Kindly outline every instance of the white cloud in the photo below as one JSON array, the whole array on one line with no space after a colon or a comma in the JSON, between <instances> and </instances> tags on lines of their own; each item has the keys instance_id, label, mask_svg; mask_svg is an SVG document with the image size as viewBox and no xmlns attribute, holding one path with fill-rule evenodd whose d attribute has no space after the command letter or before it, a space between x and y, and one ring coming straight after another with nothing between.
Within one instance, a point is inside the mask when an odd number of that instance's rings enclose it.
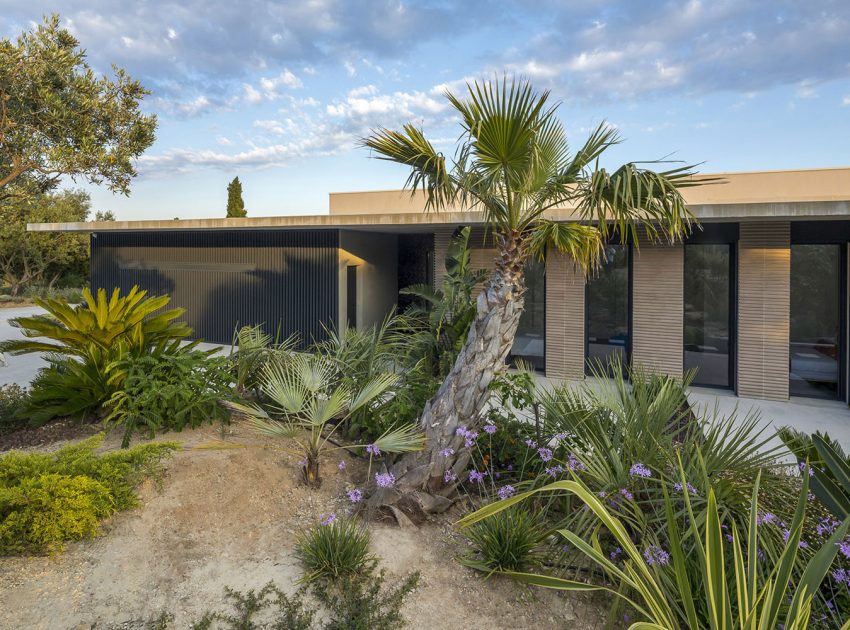
<instances>
[{"instance_id":1,"label":"white cloud","mask_svg":"<svg viewBox=\"0 0 850 630\"><path fill-rule=\"evenodd\" d=\"M248 84L244 84L244 98L247 102L252 104L256 104L262 101L263 97L260 91L259 91L252 86Z\"/></svg>"},{"instance_id":2,"label":"white cloud","mask_svg":"<svg viewBox=\"0 0 850 630\"><path fill-rule=\"evenodd\" d=\"M263 78L260 80L260 84L264 91L268 93L275 93L280 87L297 88L303 87L302 81L288 69L284 69L277 77L269 78Z\"/></svg>"},{"instance_id":3,"label":"white cloud","mask_svg":"<svg viewBox=\"0 0 850 630\"><path fill-rule=\"evenodd\" d=\"M842 105L845 106L850 106L850 95L847 95L843 97L842 101Z\"/></svg>"}]
</instances>

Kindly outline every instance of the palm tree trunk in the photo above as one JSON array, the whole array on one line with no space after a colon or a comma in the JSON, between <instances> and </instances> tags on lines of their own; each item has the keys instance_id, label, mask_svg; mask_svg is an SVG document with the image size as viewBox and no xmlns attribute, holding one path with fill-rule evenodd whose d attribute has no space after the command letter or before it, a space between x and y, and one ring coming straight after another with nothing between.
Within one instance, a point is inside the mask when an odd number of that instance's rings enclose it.
<instances>
[{"instance_id":1,"label":"palm tree trunk","mask_svg":"<svg viewBox=\"0 0 850 630\"><path fill-rule=\"evenodd\" d=\"M524 304L524 265L527 257L518 238L504 240L494 273L477 298L477 312L466 341L448 375L433 399L426 404L420 422L427 439L425 451L405 454L391 469L397 483L391 491L382 490L374 497L373 506L393 506L408 514L441 512L451 506L457 478L464 472L470 459L470 449L465 447L465 438L456 432L461 427L473 432L483 422L482 412L490 396L488 389L493 377L505 369L505 361L511 349Z\"/></svg>"}]
</instances>

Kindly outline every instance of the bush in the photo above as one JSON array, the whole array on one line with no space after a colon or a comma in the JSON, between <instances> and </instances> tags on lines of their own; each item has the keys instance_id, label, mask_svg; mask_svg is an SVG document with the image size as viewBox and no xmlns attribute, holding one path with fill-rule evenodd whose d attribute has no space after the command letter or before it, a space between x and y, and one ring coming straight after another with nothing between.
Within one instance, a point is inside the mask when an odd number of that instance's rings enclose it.
<instances>
[{"instance_id":1,"label":"bush","mask_svg":"<svg viewBox=\"0 0 850 630\"><path fill-rule=\"evenodd\" d=\"M46 310L48 314L14 319L10 323L21 330L25 338L0 342L0 351L14 354L45 353L50 366L43 369L33 383L28 412L33 423L38 424L61 415L84 417L99 413L102 406L114 392L120 389L124 374L119 366L122 359L157 354L172 354L186 350L179 345L191 332L190 327L175 321L183 314L183 309L162 310L169 302L169 296L149 297L135 286L123 297L116 288L109 299L103 289L99 290L96 297L84 288L84 303L73 307L65 299L37 298L36 303Z\"/></svg>"},{"instance_id":2,"label":"bush","mask_svg":"<svg viewBox=\"0 0 850 630\"><path fill-rule=\"evenodd\" d=\"M0 435L23 427L26 423L21 414L22 410L27 406L29 399L29 395L27 390L14 383L0 386Z\"/></svg>"},{"instance_id":3,"label":"bush","mask_svg":"<svg viewBox=\"0 0 850 630\"><path fill-rule=\"evenodd\" d=\"M225 597L230 603L233 609L233 613L208 612L197 622L190 627L194 630L211 630L215 628L228 628L234 630L258 630L263 627L272 630L310 630L316 612L305 604L303 590L290 597L270 582L259 591L251 590L244 594L227 587ZM258 616L271 617L269 624L260 625ZM168 626L162 625L163 630Z\"/></svg>"},{"instance_id":4,"label":"bush","mask_svg":"<svg viewBox=\"0 0 850 630\"><path fill-rule=\"evenodd\" d=\"M540 549L547 536L547 529L541 519L522 509L511 509L499 512L491 517L476 523L462 532L473 546L473 556L464 560L465 565L481 570L523 571L541 562Z\"/></svg>"},{"instance_id":5,"label":"bush","mask_svg":"<svg viewBox=\"0 0 850 630\"><path fill-rule=\"evenodd\" d=\"M124 428L123 446L127 447L134 431L143 430L152 438L157 431L171 430L180 431L186 427L194 428L206 422L226 421L230 415L218 402L233 398L229 365L226 358L211 358L208 352L189 351L176 354L165 354L136 357L131 355L119 367L126 372L121 389L113 394L106 404L110 411L105 420L108 424L119 425Z\"/></svg>"},{"instance_id":6,"label":"bush","mask_svg":"<svg viewBox=\"0 0 850 630\"><path fill-rule=\"evenodd\" d=\"M97 455L94 451L103 442L103 434L50 453L26 453L13 451L0 458L0 554L54 553L62 550L66 541L93 537L97 534L99 521L115 512L135 507L137 503L135 488L146 477L158 477L162 471L162 459L179 446L173 443L148 444L123 451Z\"/></svg>"},{"instance_id":7,"label":"bush","mask_svg":"<svg viewBox=\"0 0 850 630\"><path fill-rule=\"evenodd\" d=\"M296 549L305 567L309 572L304 580L310 581L320 578L336 579L341 577L354 575L364 570L372 559L368 551L370 539L368 530L352 519L337 519L331 514L320 524L299 534L296 544Z\"/></svg>"}]
</instances>

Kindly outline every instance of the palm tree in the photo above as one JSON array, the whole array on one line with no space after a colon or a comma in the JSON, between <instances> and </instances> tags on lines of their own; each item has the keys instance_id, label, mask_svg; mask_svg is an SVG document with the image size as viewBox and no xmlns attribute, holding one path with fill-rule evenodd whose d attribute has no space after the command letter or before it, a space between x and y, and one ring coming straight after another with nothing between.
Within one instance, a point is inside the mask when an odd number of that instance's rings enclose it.
<instances>
[{"instance_id":1,"label":"palm tree","mask_svg":"<svg viewBox=\"0 0 850 630\"><path fill-rule=\"evenodd\" d=\"M460 116L463 131L451 163L425 137L422 131L409 123L399 132L380 128L362 142L379 157L406 165L412 170L405 185L414 192L421 189L426 195L426 211L453 208L480 210L497 249L495 268L478 298L476 314L465 343L445 381L423 412L420 423L428 439L428 449L403 457L392 470L398 481L396 497L403 505L429 512L448 507L445 471L450 467L459 476L470 459L457 428L475 429L488 398L488 386L496 373L504 368L523 308L524 267L532 257L542 259L550 247L569 255L585 269L595 266L603 243L614 234L625 241L637 242L637 226L641 225L650 239L674 241L687 234L694 219L678 189L695 184L693 166L680 166L659 173L632 162L610 172L599 165L599 156L621 140L615 129L602 122L578 151L571 153L565 133L546 92L538 95L527 81L505 80L470 84L465 99L446 92L447 99ZM547 210L574 206L578 220L559 223L546 218ZM445 458L446 449L453 449L456 454Z\"/></svg>"}]
</instances>

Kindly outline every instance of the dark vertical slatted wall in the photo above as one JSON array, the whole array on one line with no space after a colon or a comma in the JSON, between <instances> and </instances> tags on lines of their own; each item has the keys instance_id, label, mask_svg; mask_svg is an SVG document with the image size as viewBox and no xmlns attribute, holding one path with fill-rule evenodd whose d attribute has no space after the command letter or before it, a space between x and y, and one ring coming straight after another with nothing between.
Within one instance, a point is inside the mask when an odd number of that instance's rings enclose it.
<instances>
[{"instance_id":1,"label":"dark vertical slatted wall","mask_svg":"<svg viewBox=\"0 0 850 630\"><path fill-rule=\"evenodd\" d=\"M338 230L261 231L234 230L210 232L190 231L158 232L102 232L91 235L91 289L120 287L124 293L137 283L151 294L172 296L171 304L187 309L184 319L194 328L195 337L216 343L230 343L236 326L261 324L271 335L299 333L303 343L325 338L324 326L335 326L338 315Z\"/></svg>"}]
</instances>

